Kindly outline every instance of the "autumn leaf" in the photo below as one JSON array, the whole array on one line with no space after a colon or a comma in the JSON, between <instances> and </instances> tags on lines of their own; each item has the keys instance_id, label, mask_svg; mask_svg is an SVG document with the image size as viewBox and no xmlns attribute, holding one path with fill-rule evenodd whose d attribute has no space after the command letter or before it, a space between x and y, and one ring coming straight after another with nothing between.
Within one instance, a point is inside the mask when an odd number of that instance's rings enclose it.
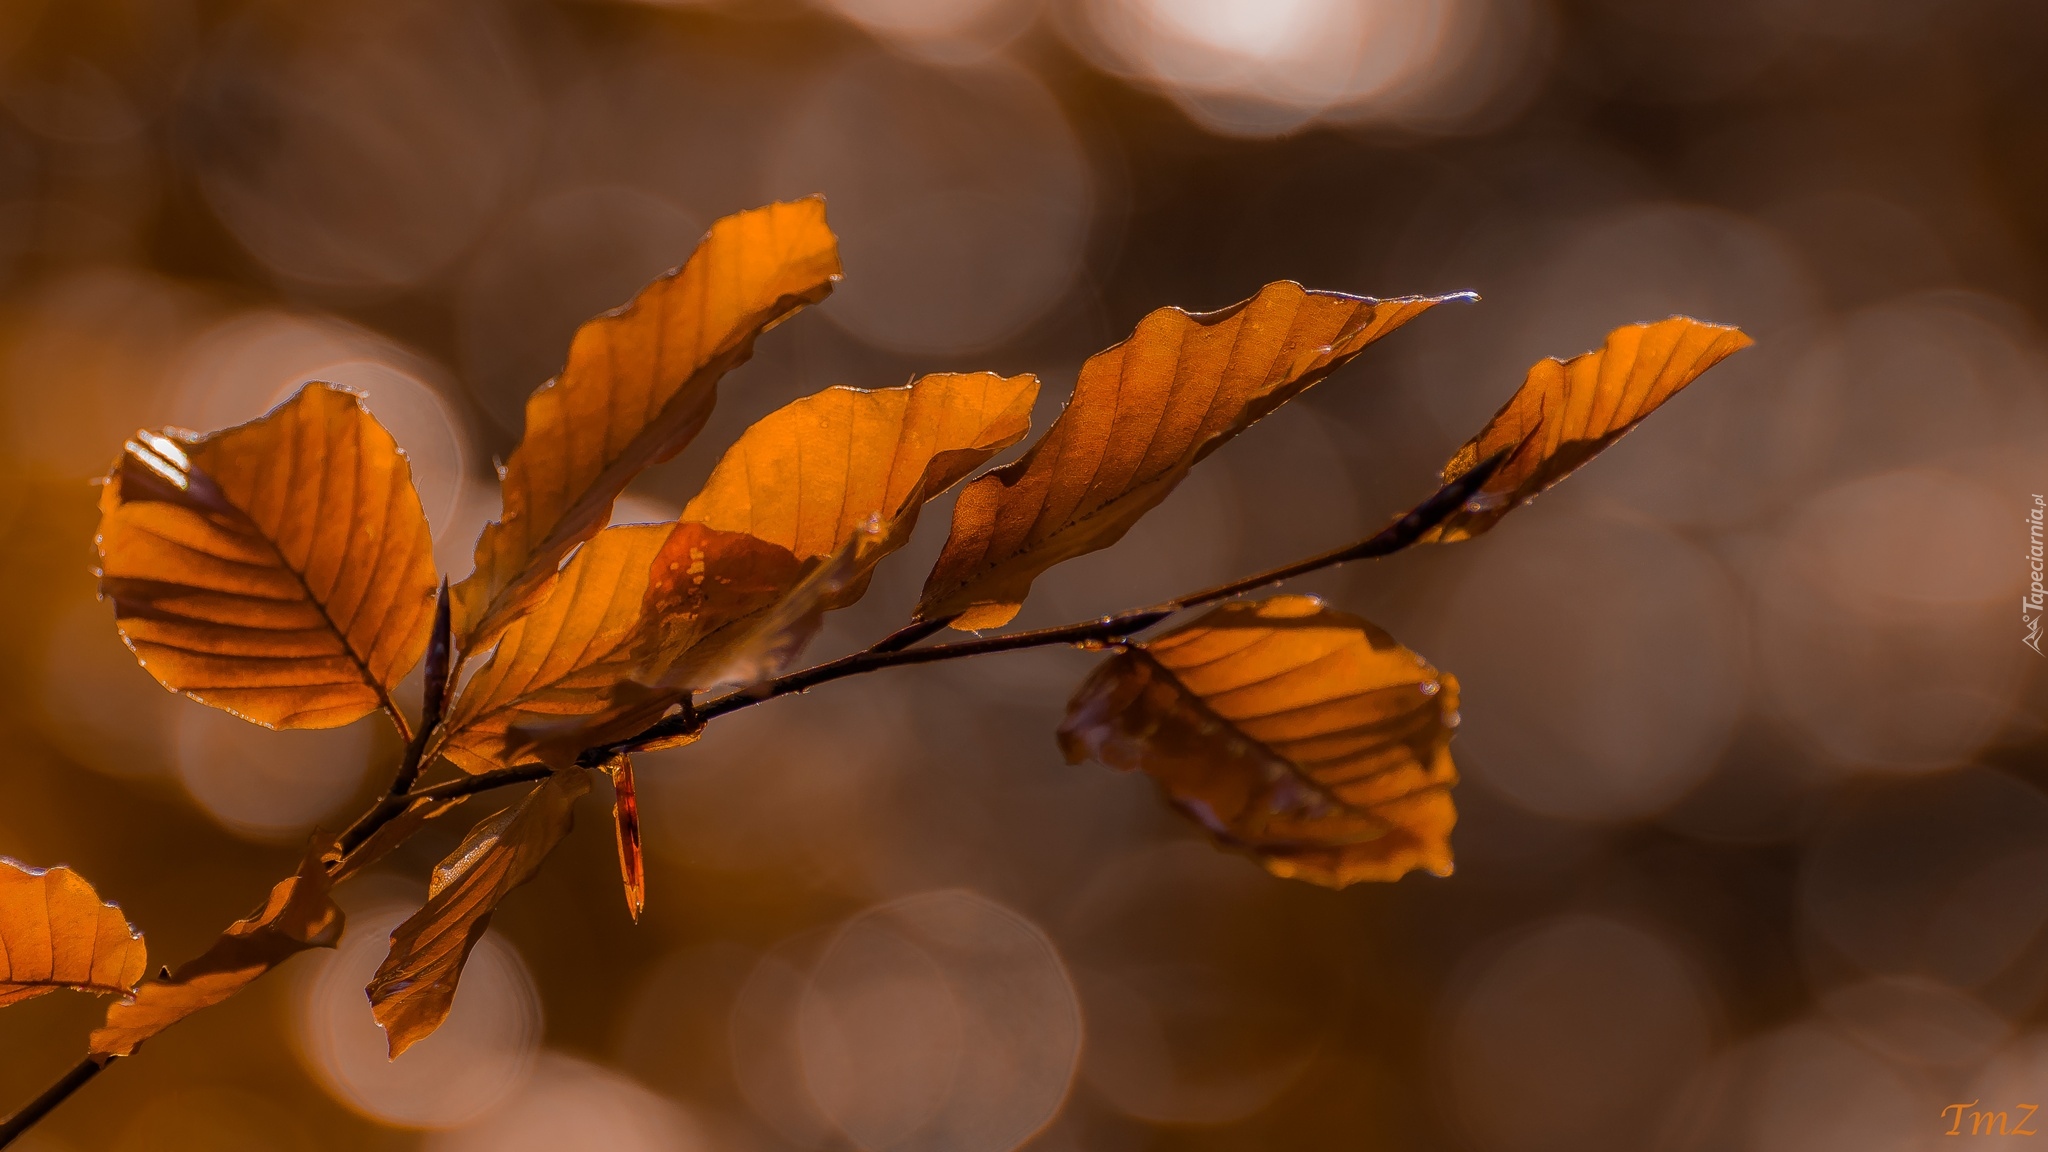
<instances>
[{"instance_id":1,"label":"autumn leaf","mask_svg":"<svg viewBox=\"0 0 2048 1152\"><path fill-rule=\"evenodd\" d=\"M838 386L791 403L753 425L725 454L702 489L683 510L681 520L754 537L780 546L802 561L839 552L859 526L881 524L884 541L864 555L870 566L907 540L923 504L1026 435L1039 384L1036 377L979 373L927 375L904 387L867 391ZM840 602L856 601L866 588L868 571L839 593Z\"/></svg>"},{"instance_id":2,"label":"autumn leaf","mask_svg":"<svg viewBox=\"0 0 2048 1152\"><path fill-rule=\"evenodd\" d=\"M144 941L116 906L103 902L90 884L69 867L31 868L0 856L0 1007L64 988L103 994L127 995L148 968Z\"/></svg>"},{"instance_id":3,"label":"autumn leaf","mask_svg":"<svg viewBox=\"0 0 2048 1152\"><path fill-rule=\"evenodd\" d=\"M648 285L625 307L587 322L575 335L564 371L533 394L526 407L524 437L502 472L503 517L485 528L475 550L476 572L455 587L455 631L463 651L479 651L547 592L564 557L606 525L613 501L639 471L676 454L699 432L712 410L718 378L750 357L757 335L828 293L841 274L835 239L825 224L824 200L816 197L737 213L717 221L682 268Z\"/></svg>"},{"instance_id":4,"label":"autumn leaf","mask_svg":"<svg viewBox=\"0 0 2048 1152\"><path fill-rule=\"evenodd\" d=\"M925 587L916 615L923 620L950 618L955 629L999 627L1013 618L1037 576L1055 564L1111 545L1171 492L1198 460L1410 319L1438 303L1467 295L1379 300L1306 290L1291 282L1277 282L1236 306L1199 316L1168 307L1147 315L1127 341L1092 357L1083 366L1070 404L1043 437L1019 460L974 480L962 491L954 511L951 534Z\"/></svg>"},{"instance_id":5,"label":"autumn leaf","mask_svg":"<svg viewBox=\"0 0 2048 1152\"><path fill-rule=\"evenodd\" d=\"M268 727L315 728L345 725L382 706L398 718L390 693L425 650L436 582L429 530L403 454L351 391L314 383L259 420L205 437L143 432L128 442L102 493L98 545L102 594L113 601L118 627L143 665L165 686Z\"/></svg>"},{"instance_id":6,"label":"autumn leaf","mask_svg":"<svg viewBox=\"0 0 2048 1152\"><path fill-rule=\"evenodd\" d=\"M187 1016L220 1003L295 954L314 947L334 947L343 929L343 913L330 898L332 883L323 866L321 846L316 846L303 860L297 874L275 885L263 907L231 925L203 955L181 966L167 979L145 983L136 989L131 1002L110 1004L105 1025L90 1034L90 1054L97 1058L132 1055L140 1044Z\"/></svg>"},{"instance_id":7,"label":"autumn leaf","mask_svg":"<svg viewBox=\"0 0 2048 1152\"><path fill-rule=\"evenodd\" d=\"M1453 869L1448 837L1456 817L1449 790L1457 778L1447 747L1457 722L1458 684L1362 618L1327 608L1316 598L1290 595L1225 605L1154 640L1132 645L1099 666L1073 697L1058 736L1070 763L1091 757L1109 766L1150 773L1175 805L1207 828L1222 843L1249 851L1274 873L1337 888L1362 880L1393 880L1418 867L1445 876Z\"/></svg>"},{"instance_id":8,"label":"autumn leaf","mask_svg":"<svg viewBox=\"0 0 2048 1152\"><path fill-rule=\"evenodd\" d=\"M448 1015L465 961L485 932L493 911L510 891L534 877L546 857L572 828L574 803L589 787L587 773L579 769L553 774L527 794L518 805L481 822L435 870L426 905L391 932L391 950L367 988L375 1019L386 1031L392 1059L436 1030Z\"/></svg>"},{"instance_id":9,"label":"autumn leaf","mask_svg":"<svg viewBox=\"0 0 2048 1152\"><path fill-rule=\"evenodd\" d=\"M605 765L614 787L613 818L624 892L631 917L636 923L645 906L645 876L633 765L630 756L618 754Z\"/></svg>"},{"instance_id":10,"label":"autumn leaf","mask_svg":"<svg viewBox=\"0 0 2048 1152\"><path fill-rule=\"evenodd\" d=\"M363 842L345 853L337 846L329 850L321 862L329 871L331 885L338 885L373 865L408 840L428 823L464 803L467 796L438 797L424 796L406 801L394 816L380 824Z\"/></svg>"},{"instance_id":11,"label":"autumn leaf","mask_svg":"<svg viewBox=\"0 0 2048 1152\"><path fill-rule=\"evenodd\" d=\"M1531 368L1522 386L1476 437L1462 446L1442 471L1446 484L1498 452L1511 454L1469 503L1424 539L1451 543L1481 534L1509 512L1561 480L1630 431L1652 411L1728 355L1754 343L1739 329L1676 316L1656 323L1627 325L1610 331L1601 349L1565 360L1543 359Z\"/></svg>"},{"instance_id":12,"label":"autumn leaf","mask_svg":"<svg viewBox=\"0 0 2048 1152\"><path fill-rule=\"evenodd\" d=\"M579 735L599 726L616 705L608 692L635 674L639 652L641 611L651 565L673 528L670 524L609 527L579 549L537 605L503 632L492 655L464 686L425 753L427 761L442 755L467 772L482 772L538 755L541 743L559 749L556 765L565 768L584 744Z\"/></svg>"}]
</instances>

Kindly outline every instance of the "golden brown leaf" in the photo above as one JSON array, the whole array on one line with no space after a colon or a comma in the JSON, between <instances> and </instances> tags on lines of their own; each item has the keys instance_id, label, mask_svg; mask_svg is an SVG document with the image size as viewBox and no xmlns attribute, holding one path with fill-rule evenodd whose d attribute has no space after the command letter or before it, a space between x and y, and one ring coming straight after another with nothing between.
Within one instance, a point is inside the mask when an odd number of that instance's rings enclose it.
<instances>
[{"instance_id":1,"label":"golden brown leaf","mask_svg":"<svg viewBox=\"0 0 2048 1152\"><path fill-rule=\"evenodd\" d=\"M614 500L636 473L679 452L701 429L713 406L718 378L750 357L757 336L805 305L824 298L841 275L835 239L826 226L823 198L814 197L738 213L717 221L684 266L647 286L625 307L587 322L575 335L563 373L537 390L527 403L524 436L502 473L504 515L486 527L475 550L476 571L455 587L455 632L464 651L478 651L548 591L564 556L604 527Z\"/></svg>"},{"instance_id":2,"label":"golden brown leaf","mask_svg":"<svg viewBox=\"0 0 2048 1152\"><path fill-rule=\"evenodd\" d=\"M614 787L613 817L623 886L630 915L636 923L645 905L645 876L633 765L629 756L620 753L605 765Z\"/></svg>"},{"instance_id":3,"label":"golden brown leaf","mask_svg":"<svg viewBox=\"0 0 2048 1152\"><path fill-rule=\"evenodd\" d=\"M609 527L579 549L538 605L503 633L493 654L462 689L425 755L444 756L466 771L481 772L539 756L541 744L560 745L566 754L550 758L561 767L573 761L580 734L600 726L614 704L607 692L634 674L641 612L650 566L672 528L669 524Z\"/></svg>"},{"instance_id":4,"label":"golden brown leaf","mask_svg":"<svg viewBox=\"0 0 2048 1152\"><path fill-rule=\"evenodd\" d=\"M518 805L480 823L436 869L426 906L392 931L390 952L367 987L375 1018L385 1030L393 1059L438 1028L450 1010L464 964L503 897L535 875L548 854L572 830L574 802L589 788L587 773L579 769L554 774L530 791Z\"/></svg>"},{"instance_id":5,"label":"golden brown leaf","mask_svg":"<svg viewBox=\"0 0 2048 1152\"><path fill-rule=\"evenodd\" d=\"M165 686L263 725L282 728L340 726L390 703L391 688L417 663L426 645L436 583L428 527L403 454L351 391L314 383L258 421L201 438L143 432L130 442L103 490L98 542L102 594L112 600L121 632L144 666Z\"/></svg>"},{"instance_id":6,"label":"golden brown leaf","mask_svg":"<svg viewBox=\"0 0 2048 1152\"><path fill-rule=\"evenodd\" d=\"M859 527L878 521L884 540L864 557L872 565L907 540L923 504L1026 435L1038 389L1036 377L976 373L927 375L904 387L867 391L837 386L797 401L758 421L730 448L680 517L719 530L744 533L782 547L802 561L838 553ZM859 599L870 575L866 570L838 596L841 603Z\"/></svg>"},{"instance_id":7,"label":"golden brown leaf","mask_svg":"<svg viewBox=\"0 0 2048 1152\"><path fill-rule=\"evenodd\" d=\"M1458 684L1363 619L1327 608L1313 597L1280 596L1261 601L1230 603L1154 640L1131 646L1097 668L1072 699L1058 737L1070 763L1090 756L1110 766L1150 773L1172 801L1224 843L1254 853L1272 873L1336 887L1363 880L1393 880L1418 867L1445 876L1453 869L1448 837L1456 817L1449 790L1457 778L1447 747L1457 720Z\"/></svg>"},{"instance_id":8,"label":"golden brown leaf","mask_svg":"<svg viewBox=\"0 0 2048 1152\"><path fill-rule=\"evenodd\" d=\"M143 937L131 927L117 906L103 903L91 885L67 866L33 869L0 856L0 1007L63 988L127 995L148 967Z\"/></svg>"},{"instance_id":9,"label":"golden brown leaf","mask_svg":"<svg viewBox=\"0 0 2048 1152\"><path fill-rule=\"evenodd\" d=\"M1476 437L1460 448L1442 472L1447 484L1498 452L1512 452L1474 498L1424 539L1449 543L1481 534L1510 511L1556 483L1619 439L1661 404L1728 355L1754 343L1738 329L1675 316L1656 323L1627 325L1610 331L1601 349L1563 361L1547 358L1533 365L1521 387Z\"/></svg>"},{"instance_id":10,"label":"golden brown leaf","mask_svg":"<svg viewBox=\"0 0 2048 1152\"><path fill-rule=\"evenodd\" d=\"M317 947L334 947L343 929L343 913L330 898L332 883L323 866L321 848L317 846L304 857L298 873L274 886L264 906L230 926L203 955L179 967L169 978L138 986L131 1002L110 1004L105 1025L90 1034L90 1054L100 1058L132 1055L140 1044L187 1016L221 1002L298 952Z\"/></svg>"},{"instance_id":11,"label":"golden brown leaf","mask_svg":"<svg viewBox=\"0 0 2048 1152\"><path fill-rule=\"evenodd\" d=\"M976 479L963 490L954 511L951 534L926 584L917 612L920 619L952 618L955 629L998 627L1013 618L1037 576L1059 562L1109 546L1170 493L1197 461L1416 315L1452 297L1411 297L1384 301L1306 290L1291 282L1276 282L1234 307L1197 316L1169 307L1147 315L1127 341L1090 358L1081 370L1071 403L1048 431L1020 460Z\"/></svg>"}]
</instances>

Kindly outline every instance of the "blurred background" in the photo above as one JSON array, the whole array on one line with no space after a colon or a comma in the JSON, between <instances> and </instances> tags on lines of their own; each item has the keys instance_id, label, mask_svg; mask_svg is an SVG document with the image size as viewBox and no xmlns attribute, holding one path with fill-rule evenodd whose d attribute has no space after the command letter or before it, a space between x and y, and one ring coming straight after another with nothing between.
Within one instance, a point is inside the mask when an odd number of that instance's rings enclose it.
<instances>
[{"instance_id":1,"label":"blurred background","mask_svg":"<svg viewBox=\"0 0 2048 1152\"><path fill-rule=\"evenodd\" d=\"M92 590L93 479L138 425L212 429L256 417L307 379L352 384L411 455L444 568L460 578L530 390L558 368L575 325L681 260L713 218L773 199L825 192L848 274L837 294L765 338L696 444L621 501L622 520L668 518L748 422L825 385L894 386L929 370L1039 372L1044 427L1085 359L1158 305L1219 308L1278 278L1375 296L1476 289L1485 302L1435 310L1216 455L1121 545L1042 579L1023 626L1124 608L1357 539L1415 500L1539 358L1594 348L1611 326L1680 312L1744 326L1757 340L1573 480L1478 541L1312 578L1304 587L1368 615L1465 682L1457 875L1331 892L1269 878L1166 812L1147 780L1060 762L1051 732L1091 656L1050 650L852 680L734 716L698 745L642 760L650 905L637 928L626 917L601 787L571 840L493 922L444 1031L389 1065L360 988L473 809L343 890L349 933L110 1070L24 1142L34 1152L210 1150L1093 1152L1266 1149L1886 1152L1941 1144L1948 1103L2048 1104L2048 680L2023 640L2028 508L2048 487L2048 8L2016 0L845 0L637 4L556 0L5 0L0 29L0 855L79 867L148 934L153 963L185 960L289 871L310 828L343 822L387 781L399 749L373 721L330 732L270 733L166 693L133 664ZM24 1101L76 1058L101 1003L54 995L0 1014L0 1111ZM948 521L943 500L863 604L835 615L815 654L857 648L903 622Z\"/></svg>"}]
</instances>

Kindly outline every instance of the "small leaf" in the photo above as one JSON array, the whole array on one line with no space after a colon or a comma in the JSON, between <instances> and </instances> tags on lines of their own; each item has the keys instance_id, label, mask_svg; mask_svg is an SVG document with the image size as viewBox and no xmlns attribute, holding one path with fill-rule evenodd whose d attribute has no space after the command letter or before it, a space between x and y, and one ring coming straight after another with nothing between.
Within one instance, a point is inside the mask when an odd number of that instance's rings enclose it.
<instances>
[{"instance_id":1,"label":"small leaf","mask_svg":"<svg viewBox=\"0 0 2048 1152\"><path fill-rule=\"evenodd\" d=\"M193 1013L220 1003L296 953L315 947L334 947L343 929L343 913L330 898L332 883L322 865L323 844L308 852L297 874L274 886L264 906L230 926L203 955L181 966L163 979L137 987L132 1002L110 1004L105 1025L90 1034L90 1054L99 1058L132 1055L140 1044Z\"/></svg>"},{"instance_id":2,"label":"small leaf","mask_svg":"<svg viewBox=\"0 0 2048 1152\"><path fill-rule=\"evenodd\" d=\"M0 1007L64 988L103 994L127 995L148 969L143 937L131 927L117 906L103 902L89 883L67 866L34 869L0 856Z\"/></svg>"},{"instance_id":3,"label":"small leaf","mask_svg":"<svg viewBox=\"0 0 2048 1152\"><path fill-rule=\"evenodd\" d=\"M1087 360L1066 411L1024 456L969 483L956 503L950 535L916 608L919 620L950 618L955 629L998 627L1012 620L1037 576L1057 563L1107 547L1171 492L1197 461L1364 350L1368 345L1438 303L1467 296L1410 297L1384 301L1302 289L1292 282L1276 282L1234 307L1198 316L1167 307L1145 317L1128 340Z\"/></svg>"},{"instance_id":4,"label":"small leaf","mask_svg":"<svg viewBox=\"0 0 2048 1152\"><path fill-rule=\"evenodd\" d=\"M502 472L503 517L485 528L475 550L476 572L455 587L455 633L463 652L479 651L546 593L564 556L605 527L614 500L638 472L676 454L701 430L713 406L718 378L750 357L758 335L806 305L825 298L841 274L835 239L825 224L824 201L814 197L738 213L718 220L683 267L645 287L629 305L587 322L575 335L563 373L534 392L526 407L524 437Z\"/></svg>"},{"instance_id":5,"label":"small leaf","mask_svg":"<svg viewBox=\"0 0 2048 1152\"><path fill-rule=\"evenodd\" d=\"M351 391L313 383L260 420L202 438L143 432L130 441L103 490L98 541L102 594L113 600L118 628L141 662L164 686L262 725L281 728L323 728L346 724L390 703L391 689L419 660L426 644L436 582L428 527L403 454Z\"/></svg>"},{"instance_id":6,"label":"small leaf","mask_svg":"<svg viewBox=\"0 0 2048 1152\"><path fill-rule=\"evenodd\" d=\"M392 931L390 952L367 988L375 1018L386 1031L392 1059L439 1028L450 1010L463 967L472 949L487 929L491 914L509 892L530 879L572 827L574 803L589 787L587 772L574 770L554 774L530 791L516 807L482 822L435 871L432 892L426 906Z\"/></svg>"},{"instance_id":7,"label":"small leaf","mask_svg":"<svg viewBox=\"0 0 2048 1152\"><path fill-rule=\"evenodd\" d=\"M579 735L602 724L612 703L607 691L634 674L640 617L651 564L672 530L669 524L610 527L582 546L532 612L513 623L502 635L493 654L462 689L425 757L444 756L465 771L476 773L533 758L542 739L560 742L567 755L553 758L559 768L573 762Z\"/></svg>"},{"instance_id":8,"label":"small leaf","mask_svg":"<svg viewBox=\"0 0 2048 1152\"><path fill-rule=\"evenodd\" d=\"M929 374L904 387L867 391L837 386L791 403L753 425L725 454L702 489L683 510L680 520L730 532L742 532L782 547L802 561L838 553L857 528L875 522L882 526L883 542L863 557L872 565L908 539L923 504L1026 435L1039 383L1033 375ZM867 570L839 595L842 602L857 600L867 585Z\"/></svg>"},{"instance_id":9,"label":"small leaf","mask_svg":"<svg viewBox=\"0 0 2048 1152\"><path fill-rule=\"evenodd\" d=\"M1610 331L1601 349L1565 360L1543 359L1531 368L1522 386L1476 437L1460 448L1442 472L1446 484L1497 453L1510 452L1509 457L1466 506L1424 539L1447 543L1468 539L1489 529L1501 517L1561 480L1630 431L1652 411L1728 355L1754 343L1738 329L1675 316L1656 323L1627 325Z\"/></svg>"},{"instance_id":10,"label":"small leaf","mask_svg":"<svg viewBox=\"0 0 2048 1152\"><path fill-rule=\"evenodd\" d=\"M629 756L620 753L607 763L606 768L613 782L614 794L613 817L624 892L630 915L636 923L645 906L645 876L633 765Z\"/></svg>"},{"instance_id":11,"label":"small leaf","mask_svg":"<svg viewBox=\"0 0 2048 1152\"><path fill-rule=\"evenodd\" d=\"M1280 596L1261 601L1229 603L1159 638L1129 647L1096 668L1071 701L1058 738L1070 763L1086 758L1152 775L1170 799L1223 843L1249 851L1274 874L1336 887L1363 880L1393 880L1418 867L1445 876L1453 869L1448 837L1456 817L1449 790L1457 778L1447 747L1457 720L1458 684L1363 619L1330 609L1312 597Z\"/></svg>"}]
</instances>

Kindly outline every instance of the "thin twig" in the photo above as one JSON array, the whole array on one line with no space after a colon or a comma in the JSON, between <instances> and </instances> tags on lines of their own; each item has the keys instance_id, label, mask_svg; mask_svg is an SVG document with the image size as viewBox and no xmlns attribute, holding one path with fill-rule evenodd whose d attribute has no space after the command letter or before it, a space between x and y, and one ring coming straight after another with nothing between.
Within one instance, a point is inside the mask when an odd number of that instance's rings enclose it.
<instances>
[{"instance_id":1,"label":"thin twig","mask_svg":"<svg viewBox=\"0 0 2048 1152\"><path fill-rule=\"evenodd\" d=\"M452 643L450 588L445 576L440 585L428 647L424 658L422 716L419 732L407 743L405 755L389 790L391 796L402 796L413 788L421 771L423 755L443 716L449 686Z\"/></svg>"},{"instance_id":2,"label":"thin twig","mask_svg":"<svg viewBox=\"0 0 2048 1152\"><path fill-rule=\"evenodd\" d=\"M104 1066L99 1060L89 1057L82 1060L43 1092L0 1124L0 1148L6 1147L100 1072Z\"/></svg>"},{"instance_id":3,"label":"thin twig","mask_svg":"<svg viewBox=\"0 0 2048 1152\"><path fill-rule=\"evenodd\" d=\"M685 696L682 709L624 740L585 751L577 763L599 763L616 753L694 733L716 717L838 679L892 667L936 662L1051 645L1106 646L1119 644L1178 613L1348 561L1386 556L1410 546L1466 504L1508 457L1501 452L1447 484L1376 535L1365 541L1149 607L1083 622L968 641L917 648L912 646L947 626L949 618L913 623L865 650L750 686L695 707ZM408 740L408 762L400 768L406 786L379 799L341 838L343 852L352 849L419 800L461 797L546 778L554 770L545 764L525 764L463 777L426 788L416 788L420 754L440 718L441 701L434 696L434 685L447 686L447 671L435 676L435 644L430 644L426 708L420 734ZM97 1074L101 1065L88 1058L0 1126L2 1148ZM435 621L441 661L449 659L446 641L447 602L445 585Z\"/></svg>"}]
</instances>

